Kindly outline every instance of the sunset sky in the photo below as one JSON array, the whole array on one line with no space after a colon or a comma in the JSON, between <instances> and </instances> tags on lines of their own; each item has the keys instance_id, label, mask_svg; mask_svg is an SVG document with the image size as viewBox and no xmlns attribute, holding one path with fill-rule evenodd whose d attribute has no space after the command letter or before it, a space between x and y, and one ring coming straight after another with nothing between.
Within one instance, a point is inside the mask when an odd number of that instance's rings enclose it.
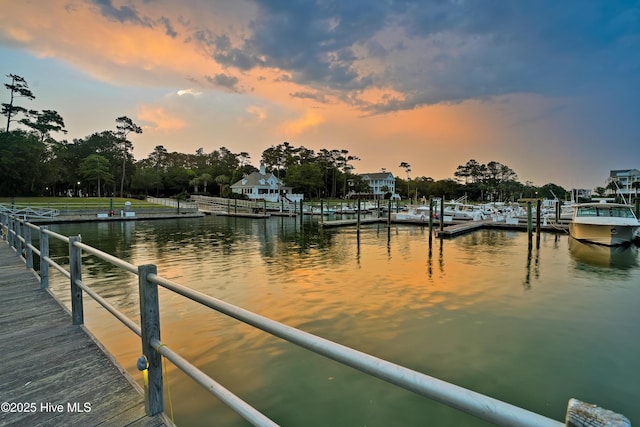
<instances>
[{"instance_id":1,"label":"sunset sky","mask_svg":"<svg viewBox=\"0 0 640 427\"><path fill-rule=\"evenodd\" d=\"M354 164L358 173L388 170L405 178L400 162L411 163L411 177L451 178L457 167L471 159L484 163L495 160L514 169L520 181L542 185L551 182L570 188L603 186L611 169L640 168L640 1L593 0L539 1L503 0L347 0L343 1L261 0L45 0L0 0L0 65L5 84L10 73L24 77L37 99L19 103L30 109L56 109L64 119L69 134L53 136L71 141L104 130L115 130L115 118L126 115L143 128L143 134L131 136L137 160L144 158L159 144L169 151L192 153L202 147L207 154L223 145L235 153L247 151L256 167L265 148L285 142L313 149L345 149L362 159ZM0 100L8 103L8 91L2 89Z\"/></svg>"}]
</instances>

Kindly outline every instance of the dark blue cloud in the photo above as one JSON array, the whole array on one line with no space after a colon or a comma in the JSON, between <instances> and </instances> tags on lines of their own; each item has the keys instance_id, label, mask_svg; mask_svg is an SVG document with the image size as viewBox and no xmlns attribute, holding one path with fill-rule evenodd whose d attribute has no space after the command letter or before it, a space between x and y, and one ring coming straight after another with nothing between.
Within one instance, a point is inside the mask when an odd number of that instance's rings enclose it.
<instances>
[{"instance_id":1,"label":"dark blue cloud","mask_svg":"<svg viewBox=\"0 0 640 427\"><path fill-rule=\"evenodd\" d=\"M163 16L163 17L160 18L160 22L164 25L165 29L165 33L172 38L176 38L178 34L175 30L169 19L169 18Z\"/></svg>"},{"instance_id":2,"label":"dark blue cloud","mask_svg":"<svg viewBox=\"0 0 640 427\"><path fill-rule=\"evenodd\" d=\"M106 17L121 22L129 22L149 26L149 25L146 19L142 19L134 8L125 5L118 7L120 8L114 6L111 0L90 0L95 4L99 6L101 14Z\"/></svg>"},{"instance_id":3,"label":"dark blue cloud","mask_svg":"<svg viewBox=\"0 0 640 427\"><path fill-rule=\"evenodd\" d=\"M218 87L226 88L234 92L239 92L238 86L239 80L237 77L221 73L214 76L207 76L205 77L209 83L213 84Z\"/></svg>"}]
</instances>

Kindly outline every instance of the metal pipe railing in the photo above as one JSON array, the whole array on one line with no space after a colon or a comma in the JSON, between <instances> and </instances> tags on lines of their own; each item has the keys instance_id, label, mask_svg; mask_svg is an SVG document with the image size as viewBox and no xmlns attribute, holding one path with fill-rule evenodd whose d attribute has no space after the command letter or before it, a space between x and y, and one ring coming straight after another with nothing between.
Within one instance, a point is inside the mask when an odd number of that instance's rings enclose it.
<instances>
[{"instance_id":1,"label":"metal pipe railing","mask_svg":"<svg viewBox=\"0 0 640 427\"><path fill-rule=\"evenodd\" d=\"M256 426L276 426L278 425L217 382L158 340L151 340L151 344L158 352L164 356L187 375L212 394L252 424Z\"/></svg>"},{"instance_id":2,"label":"metal pipe railing","mask_svg":"<svg viewBox=\"0 0 640 427\"><path fill-rule=\"evenodd\" d=\"M132 273L138 275L138 267L134 265L120 259L83 243L79 242L74 242L73 245L87 252L124 270Z\"/></svg>"}]
</instances>

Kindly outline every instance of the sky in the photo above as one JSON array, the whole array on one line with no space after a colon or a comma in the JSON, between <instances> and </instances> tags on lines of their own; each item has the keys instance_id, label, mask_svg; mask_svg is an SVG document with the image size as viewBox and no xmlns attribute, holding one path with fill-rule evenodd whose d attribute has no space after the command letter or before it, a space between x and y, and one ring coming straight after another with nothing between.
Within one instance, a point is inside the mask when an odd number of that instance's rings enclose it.
<instances>
[{"instance_id":1,"label":"sky","mask_svg":"<svg viewBox=\"0 0 640 427\"><path fill-rule=\"evenodd\" d=\"M126 115L143 128L143 134L131 135L136 159L146 158L157 145L182 153L211 152L223 146L235 153L248 152L255 167L265 149L286 142L315 150L346 149L361 160L353 162L357 174L387 170L406 179L401 161L411 164L410 177L453 178L456 168L472 159L482 163L497 161L515 170L519 181L539 186L552 182L568 189L604 186L610 170L640 168L640 1L592 0L315 0L46 0L0 0L0 70L3 76L14 73L23 77L37 99L20 103L30 109L55 109L64 119L68 133L52 136L70 141L116 127L115 118ZM0 100L8 102L9 91L1 91Z\"/></svg>"}]
</instances>

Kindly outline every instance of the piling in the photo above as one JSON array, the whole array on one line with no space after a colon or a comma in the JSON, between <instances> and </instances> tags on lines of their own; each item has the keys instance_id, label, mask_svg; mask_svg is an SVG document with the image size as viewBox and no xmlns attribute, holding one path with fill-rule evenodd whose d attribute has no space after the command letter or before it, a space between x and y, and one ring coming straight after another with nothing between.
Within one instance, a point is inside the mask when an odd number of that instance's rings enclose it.
<instances>
[{"instance_id":1,"label":"piling","mask_svg":"<svg viewBox=\"0 0 640 427\"><path fill-rule=\"evenodd\" d=\"M539 239L540 237L541 217L541 204L542 204L540 199L537 200L536 213L536 238Z\"/></svg>"},{"instance_id":2,"label":"piling","mask_svg":"<svg viewBox=\"0 0 640 427\"><path fill-rule=\"evenodd\" d=\"M361 214L361 200L359 197L357 200L357 230L358 234L360 232Z\"/></svg>"},{"instance_id":3,"label":"piling","mask_svg":"<svg viewBox=\"0 0 640 427\"><path fill-rule=\"evenodd\" d=\"M320 224L322 225L324 221L323 222L324 214L324 203L322 198L320 201L320 213L321 217L320 220Z\"/></svg>"},{"instance_id":4,"label":"piling","mask_svg":"<svg viewBox=\"0 0 640 427\"><path fill-rule=\"evenodd\" d=\"M304 200L300 199L299 207L300 215L300 224L302 227L303 223L303 201Z\"/></svg>"},{"instance_id":5,"label":"piling","mask_svg":"<svg viewBox=\"0 0 640 427\"><path fill-rule=\"evenodd\" d=\"M75 246L76 242L81 242L81 236L71 236L69 239L69 251L70 273L71 307L72 305L72 323L75 325L81 325L84 323L83 310L83 303L82 290L77 283L82 281L82 260L81 249Z\"/></svg>"},{"instance_id":6,"label":"piling","mask_svg":"<svg viewBox=\"0 0 640 427\"><path fill-rule=\"evenodd\" d=\"M443 195L440 203L440 207L439 226L439 230L442 231L444 230L444 206L445 196Z\"/></svg>"},{"instance_id":7,"label":"piling","mask_svg":"<svg viewBox=\"0 0 640 427\"><path fill-rule=\"evenodd\" d=\"M527 230L529 241L533 240L532 239L532 228L533 230L532 221L532 205L531 201L527 201Z\"/></svg>"},{"instance_id":8,"label":"piling","mask_svg":"<svg viewBox=\"0 0 640 427\"><path fill-rule=\"evenodd\" d=\"M387 222L388 228L390 228L391 224L391 215L392 205L392 201L390 198L388 204Z\"/></svg>"}]
</instances>

